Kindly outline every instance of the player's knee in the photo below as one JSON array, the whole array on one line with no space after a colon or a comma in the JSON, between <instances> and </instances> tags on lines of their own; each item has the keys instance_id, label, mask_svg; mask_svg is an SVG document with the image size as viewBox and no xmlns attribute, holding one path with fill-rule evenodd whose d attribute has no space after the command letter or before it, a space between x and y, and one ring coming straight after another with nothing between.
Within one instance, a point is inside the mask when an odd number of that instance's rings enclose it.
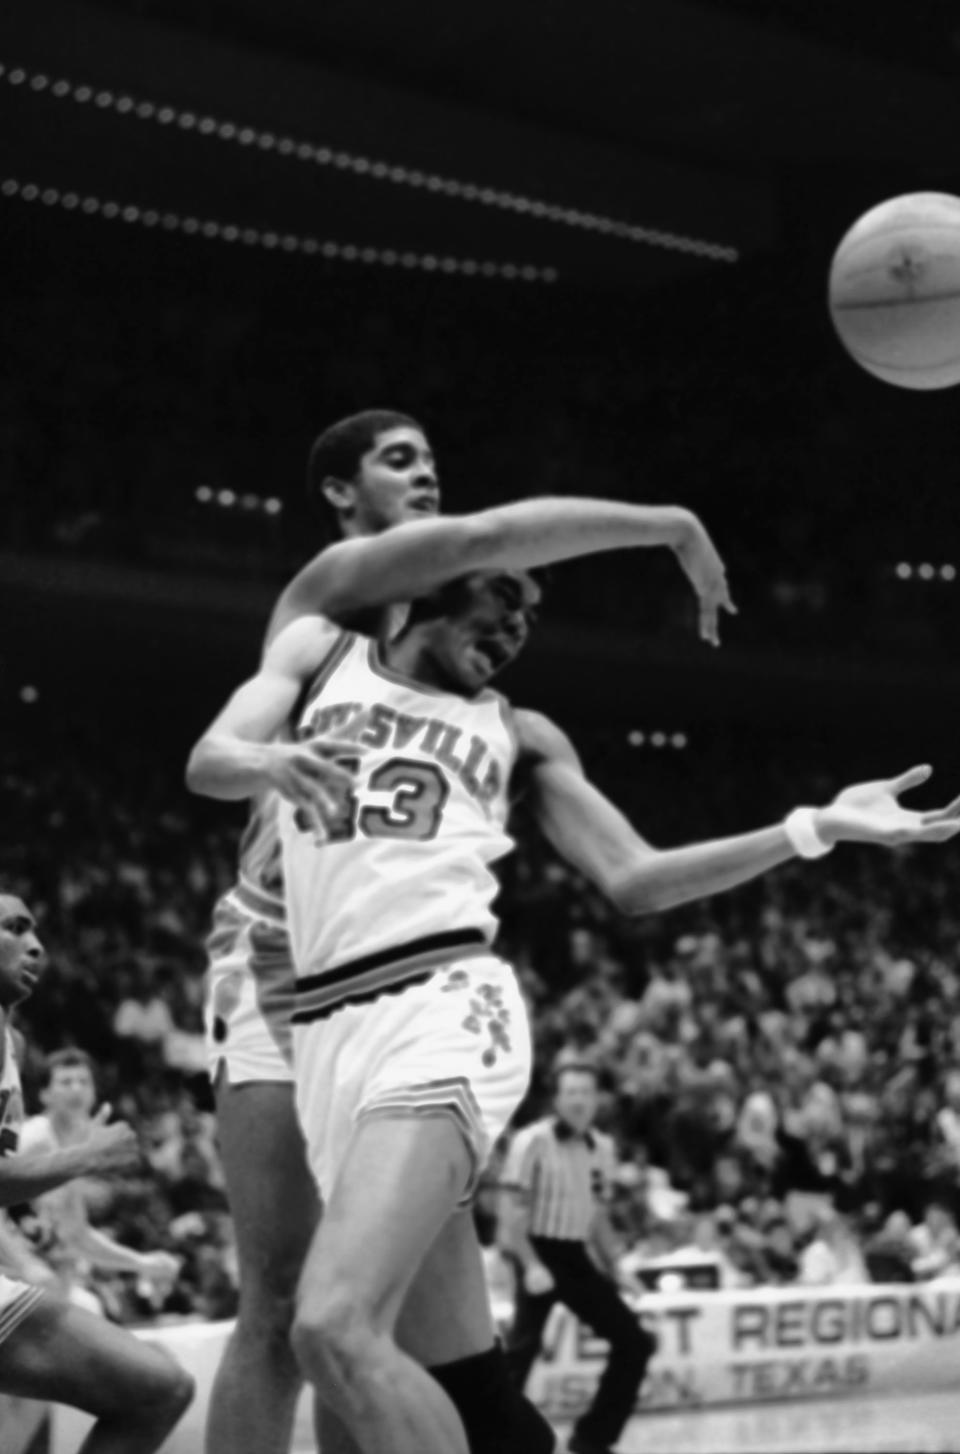
<instances>
[{"instance_id":1,"label":"player's knee","mask_svg":"<svg viewBox=\"0 0 960 1454\"><path fill-rule=\"evenodd\" d=\"M291 1342L296 1358L305 1377L322 1389L326 1384L338 1389L351 1387L370 1362L374 1341L374 1330L355 1302L346 1294L333 1293L317 1301L313 1308L301 1306L293 1322Z\"/></svg>"},{"instance_id":2,"label":"player's knee","mask_svg":"<svg viewBox=\"0 0 960 1454\"><path fill-rule=\"evenodd\" d=\"M287 1345L294 1322L296 1281L294 1277L283 1293L271 1294L267 1283L257 1287L241 1285L235 1336L244 1341L266 1346L277 1344Z\"/></svg>"},{"instance_id":3,"label":"player's knee","mask_svg":"<svg viewBox=\"0 0 960 1454\"><path fill-rule=\"evenodd\" d=\"M165 1402L170 1412L179 1419L192 1402L196 1391L196 1384L194 1378L182 1366L177 1365L174 1371L169 1378Z\"/></svg>"},{"instance_id":4,"label":"player's knee","mask_svg":"<svg viewBox=\"0 0 960 1454\"><path fill-rule=\"evenodd\" d=\"M292 1252L288 1243L267 1249L255 1262L242 1263L240 1269L240 1286L247 1291L249 1300L257 1305L258 1309L265 1309L273 1304L284 1303L288 1308L288 1317L292 1319L294 1301L303 1266L303 1256L299 1250Z\"/></svg>"},{"instance_id":5,"label":"player's knee","mask_svg":"<svg viewBox=\"0 0 960 1454\"><path fill-rule=\"evenodd\" d=\"M149 1366L143 1370L135 1402L138 1411L148 1420L159 1419L172 1426L188 1408L195 1394L195 1381L183 1366L164 1349L151 1344Z\"/></svg>"}]
</instances>

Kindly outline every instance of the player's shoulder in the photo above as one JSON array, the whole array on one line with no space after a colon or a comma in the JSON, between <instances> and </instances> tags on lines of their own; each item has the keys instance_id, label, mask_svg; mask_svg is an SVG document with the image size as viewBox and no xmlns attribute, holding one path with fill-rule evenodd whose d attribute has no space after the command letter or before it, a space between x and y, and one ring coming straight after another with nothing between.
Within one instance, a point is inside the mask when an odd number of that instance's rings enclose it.
<instances>
[{"instance_id":1,"label":"player's shoulder","mask_svg":"<svg viewBox=\"0 0 960 1454\"><path fill-rule=\"evenodd\" d=\"M5 1069L8 1054L12 1054L16 1063L23 1059L24 1043L22 1034L13 1026L8 1009L0 1007L0 1074Z\"/></svg>"},{"instance_id":2,"label":"player's shoulder","mask_svg":"<svg viewBox=\"0 0 960 1454\"><path fill-rule=\"evenodd\" d=\"M323 616L315 613L296 616L269 638L265 653L265 662L274 668L303 673L314 671L334 648L346 639L352 640L354 634Z\"/></svg>"}]
</instances>

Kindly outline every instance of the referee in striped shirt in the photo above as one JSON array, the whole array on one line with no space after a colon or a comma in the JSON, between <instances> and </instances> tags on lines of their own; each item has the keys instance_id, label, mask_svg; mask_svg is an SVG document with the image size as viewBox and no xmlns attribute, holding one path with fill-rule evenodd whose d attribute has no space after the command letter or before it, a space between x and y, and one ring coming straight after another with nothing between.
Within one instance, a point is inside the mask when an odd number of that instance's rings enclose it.
<instances>
[{"instance_id":1,"label":"referee in striped shirt","mask_svg":"<svg viewBox=\"0 0 960 1454\"><path fill-rule=\"evenodd\" d=\"M592 1129L598 1101L598 1073L591 1063L570 1061L559 1066L555 1078L555 1114L523 1128L515 1136L500 1179L504 1192L500 1226L501 1249L519 1265L514 1321L507 1342L507 1358L511 1373L521 1390L540 1351L542 1333L553 1304L559 1300L600 1337L609 1341L610 1355L592 1403L576 1423L569 1445L570 1454L608 1454L630 1417L656 1342L617 1292L613 1230L605 1207L616 1164L613 1139ZM588 1240L607 1269L601 1272L587 1251Z\"/></svg>"}]
</instances>

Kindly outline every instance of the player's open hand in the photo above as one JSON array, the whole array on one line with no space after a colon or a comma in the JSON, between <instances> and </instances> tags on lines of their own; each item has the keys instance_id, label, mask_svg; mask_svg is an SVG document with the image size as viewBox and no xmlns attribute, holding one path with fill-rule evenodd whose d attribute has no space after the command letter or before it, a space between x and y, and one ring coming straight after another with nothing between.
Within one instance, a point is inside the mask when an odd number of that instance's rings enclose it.
<instances>
[{"instance_id":1,"label":"player's open hand","mask_svg":"<svg viewBox=\"0 0 960 1454\"><path fill-rule=\"evenodd\" d=\"M525 1269L523 1279L524 1287L528 1294L535 1296L545 1295L553 1290L555 1286L554 1278L545 1265L538 1263L533 1263Z\"/></svg>"},{"instance_id":2,"label":"player's open hand","mask_svg":"<svg viewBox=\"0 0 960 1454\"><path fill-rule=\"evenodd\" d=\"M730 595L724 563L705 528L695 515L690 515L680 543L674 548L679 562L691 583L699 601L699 633L701 638L715 646L720 645L719 620L721 610L735 615L737 610Z\"/></svg>"},{"instance_id":3,"label":"player's open hand","mask_svg":"<svg viewBox=\"0 0 960 1454\"><path fill-rule=\"evenodd\" d=\"M140 1150L138 1138L132 1128L124 1122L108 1123L113 1108L108 1104L103 1104L93 1118L83 1146L89 1162L89 1170L94 1173L121 1173L135 1169L140 1163Z\"/></svg>"},{"instance_id":4,"label":"player's open hand","mask_svg":"<svg viewBox=\"0 0 960 1454\"><path fill-rule=\"evenodd\" d=\"M182 1258L161 1250L144 1254L140 1257L140 1276L169 1290L175 1285L182 1265Z\"/></svg>"},{"instance_id":5,"label":"player's open hand","mask_svg":"<svg viewBox=\"0 0 960 1454\"><path fill-rule=\"evenodd\" d=\"M327 821L343 815L347 808L353 784L352 772L343 763L343 754L355 756L358 750L356 743L320 738L311 738L297 743L273 743L267 749L267 777L272 787L297 808L303 810L311 820Z\"/></svg>"},{"instance_id":6,"label":"player's open hand","mask_svg":"<svg viewBox=\"0 0 960 1454\"><path fill-rule=\"evenodd\" d=\"M960 797L943 808L922 812L913 811L902 806L898 800L905 792L926 782L932 774L932 767L924 765L915 767L895 778L856 785L846 789L827 807L816 812L816 830L825 842L854 841L888 846L945 842L960 833Z\"/></svg>"}]
</instances>

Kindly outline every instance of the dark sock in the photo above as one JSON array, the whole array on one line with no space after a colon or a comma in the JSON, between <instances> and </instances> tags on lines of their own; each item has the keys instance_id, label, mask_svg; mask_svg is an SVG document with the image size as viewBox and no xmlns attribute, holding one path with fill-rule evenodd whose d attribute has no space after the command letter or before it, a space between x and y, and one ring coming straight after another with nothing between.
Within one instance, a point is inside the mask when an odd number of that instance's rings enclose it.
<instances>
[{"instance_id":1,"label":"dark sock","mask_svg":"<svg viewBox=\"0 0 960 1454\"><path fill-rule=\"evenodd\" d=\"M498 1343L485 1352L429 1369L430 1374L442 1387L456 1406L467 1433L471 1454L555 1454L556 1437L550 1425L529 1400L513 1386L508 1375L502 1348Z\"/></svg>"}]
</instances>

